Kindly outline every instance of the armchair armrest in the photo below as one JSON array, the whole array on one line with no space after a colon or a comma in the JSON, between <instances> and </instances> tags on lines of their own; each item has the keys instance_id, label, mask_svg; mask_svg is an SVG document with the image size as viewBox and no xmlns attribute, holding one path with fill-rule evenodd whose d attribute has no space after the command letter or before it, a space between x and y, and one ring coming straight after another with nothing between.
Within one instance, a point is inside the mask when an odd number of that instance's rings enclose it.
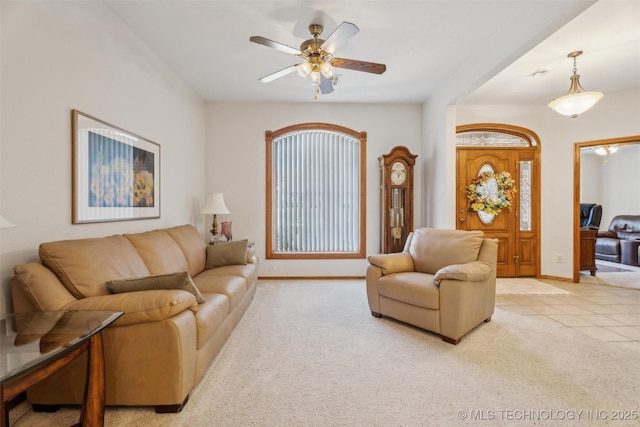
<instances>
[{"instance_id":1,"label":"armchair armrest","mask_svg":"<svg viewBox=\"0 0 640 427\"><path fill-rule=\"evenodd\" d=\"M147 290L124 293L104 295L80 299L65 305L61 310L121 311L125 313L113 324L117 326L158 321L170 318L188 309L194 312L197 311L198 305L194 295L187 291L181 290Z\"/></svg>"},{"instance_id":2,"label":"armchair armrest","mask_svg":"<svg viewBox=\"0 0 640 427\"><path fill-rule=\"evenodd\" d=\"M491 265L481 261L475 261L465 264L456 264L444 267L437 271L434 277L434 282L438 287L441 281L446 279L473 282L478 282L487 280L491 275L493 268Z\"/></svg>"},{"instance_id":3,"label":"armchair armrest","mask_svg":"<svg viewBox=\"0 0 640 427\"><path fill-rule=\"evenodd\" d=\"M368 257L369 263L381 269L383 275L401 272L410 272L414 271L414 265L412 257L407 253L401 252L403 253L396 253L372 255Z\"/></svg>"}]
</instances>

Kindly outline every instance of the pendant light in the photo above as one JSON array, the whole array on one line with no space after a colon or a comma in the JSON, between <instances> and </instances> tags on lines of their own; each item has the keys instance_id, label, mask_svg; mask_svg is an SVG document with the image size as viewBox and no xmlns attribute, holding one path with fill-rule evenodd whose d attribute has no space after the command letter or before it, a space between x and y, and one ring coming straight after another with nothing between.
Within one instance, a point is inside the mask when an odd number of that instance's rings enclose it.
<instances>
[{"instance_id":1,"label":"pendant light","mask_svg":"<svg viewBox=\"0 0 640 427\"><path fill-rule=\"evenodd\" d=\"M570 77L571 83L568 93L564 96L553 100L547 105L552 109L560 114L574 118L590 109L594 105L603 97L603 93L599 92L588 92L584 91L580 84L576 66L576 58L584 52L581 51L573 51L566 56L573 59L573 75Z\"/></svg>"}]
</instances>

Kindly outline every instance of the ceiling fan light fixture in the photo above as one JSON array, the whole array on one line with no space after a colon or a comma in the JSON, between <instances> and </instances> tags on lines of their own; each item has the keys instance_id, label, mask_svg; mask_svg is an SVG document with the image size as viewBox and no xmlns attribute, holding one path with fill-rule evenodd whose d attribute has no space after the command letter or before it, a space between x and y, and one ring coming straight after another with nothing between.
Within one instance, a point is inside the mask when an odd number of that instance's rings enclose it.
<instances>
[{"instance_id":1,"label":"ceiling fan light fixture","mask_svg":"<svg viewBox=\"0 0 640 427\"><path fill-rule=\"evenodd\" d=\"M570 77L571 83L568 93L564 96L553 100L547 106L560 114L574 118L590 109L594 105L604 96L602 92L588 92L584 91L580 84L576 66L576 57L582 54L582 51L575 51L567 55L569 58L573 58L573 75Z\"/></svg>"},{"instance_id":2,"label":"ceiling fan light fixture","mask_svg":"<svg viewBox=\"0 0 640 427\"><path fill-rule=\"evenodd\" d=\"M335 70L334 66L329 62L324 62L321 67L321 71L325 78L331 79L334 76Z\"/></svg>"},{"instance_id":3,"label":"ceiling fan light fixture","mask_svg":"<svg viewBox=\"0 0 640 427\"><path fill-rule=\"evenodd\" d=\"M296 65L298 73L301 77L305 78L310 74L311 70L311 65L307 62Z\"/></svg>"},{"instance_id":4,"label":"ceiling fan light fixture","mask_svg":"<svg viewBox=\"0 0 640 427\"><path fill-rule=\"evenodd\" d=\"M315 85L319 85L321 81L320 72L313 70L310 74L310 80L311 84Z\"/></svg>"}]
</instances>

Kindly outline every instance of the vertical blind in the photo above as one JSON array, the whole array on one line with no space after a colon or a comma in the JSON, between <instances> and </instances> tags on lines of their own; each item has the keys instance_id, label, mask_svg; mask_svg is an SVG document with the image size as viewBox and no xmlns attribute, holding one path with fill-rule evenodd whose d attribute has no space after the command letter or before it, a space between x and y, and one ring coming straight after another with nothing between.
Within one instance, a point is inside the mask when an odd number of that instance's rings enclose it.
<instances>
[{"instance_id":1,"label":"vertical blind","mask_svg":"<svg viewBox=\"0 0 640 427\"><path fill-rule=\"evenodd\" d=\"M360 183L360 141L341 133L317 130L310 130L283 135L273 141L273 196L272 205L274 222L273 245L277 252L290 253L351 253L359 251Z\"/></svg>"}]
</instances>

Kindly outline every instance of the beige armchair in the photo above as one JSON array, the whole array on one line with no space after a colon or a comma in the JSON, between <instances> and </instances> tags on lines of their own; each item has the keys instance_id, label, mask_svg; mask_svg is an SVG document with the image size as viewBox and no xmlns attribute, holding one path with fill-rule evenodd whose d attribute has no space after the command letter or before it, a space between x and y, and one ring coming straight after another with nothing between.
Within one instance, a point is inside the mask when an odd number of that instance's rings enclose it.
<instances>
[{"instance_id":1,"label":"beige armchair","mask_svg":"<svg viewBox=\"0 0 640 427\"><path fill-rule=\"evenodd\" d=\"M461 337L481 323L490 321L495 305L496 264L497 260L497 239L484 238L483 231L472 231L419 228L409 235L403 252L369 256L366 279L368 303L373 317L387 316L418 327L440 334L445 342L457 344Z\"/></svg>"}]
</instances>

